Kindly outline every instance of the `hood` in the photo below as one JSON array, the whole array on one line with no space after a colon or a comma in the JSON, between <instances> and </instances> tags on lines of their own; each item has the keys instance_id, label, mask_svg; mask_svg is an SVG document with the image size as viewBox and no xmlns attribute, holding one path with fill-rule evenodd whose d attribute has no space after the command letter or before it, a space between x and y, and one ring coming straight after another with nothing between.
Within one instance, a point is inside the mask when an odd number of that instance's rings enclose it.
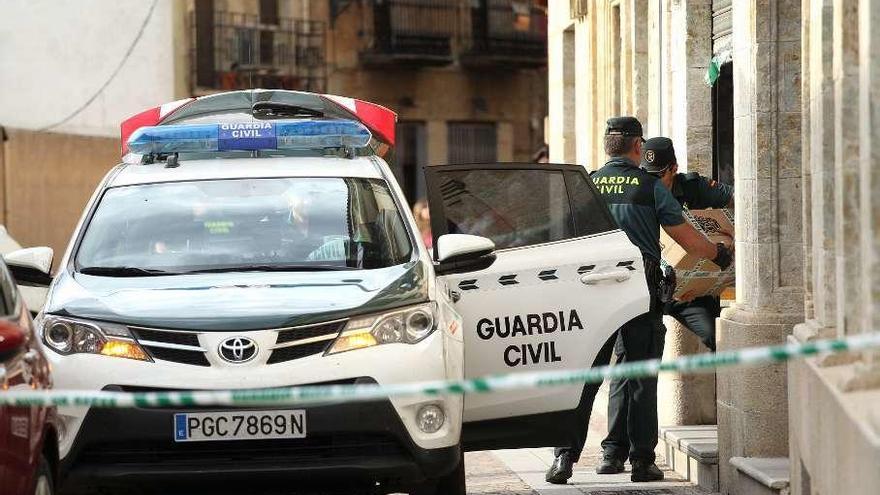
<instances>
[{"instance_id":1,"label":"hood","mask_svg":"<svg viewBox=\"0 0 880 495\"><path fill-rule=\"evenodd\" d=\"M261 272L142 277L103 277L80 274L72 275L65 270L54 283L45 313L157 328L215 331L227 331L287 327L337 319L370 312L379 311L427 300L427 282L423 262L413 262L383 269L316 272Z\"/></svg>"}]
</instances>

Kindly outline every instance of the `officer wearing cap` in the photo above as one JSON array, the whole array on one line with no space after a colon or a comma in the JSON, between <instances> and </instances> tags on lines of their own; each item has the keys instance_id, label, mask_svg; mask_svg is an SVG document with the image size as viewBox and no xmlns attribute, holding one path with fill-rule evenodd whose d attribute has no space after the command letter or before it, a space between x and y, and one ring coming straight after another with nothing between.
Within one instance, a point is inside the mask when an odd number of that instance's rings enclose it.
<instances>
[{"instance_id":1,"label":"officer wearing cap","mask_svg":"<svg viewBox=\"0 0 880 495\"><path fill-rule=\"evenodd\" d=\"M604 145L609 161L592 175L595 186L607 202L612 215L629 238L641 251L651 301L649 311L633 319L618 330L614 352L618 363L658 358L662 355L665 328L662 322L662 306L659 300L659 289L661 280L659 234L661 227L688 252L700 257L711 259L724 268L731 263L731 254L725 247L713 244L702 234L685 221L681 206L660 179L639 167L644 139L640 122L633 117L614 117L607 121ZM628 457L633 467L631 479L636 482L661 480L664 474L655 465L654 450L657 444L656 378L612 380L609 401L609 436L603 441L604 461L597 471L601 473L622 472L624 462ZM555 449L555 461L545 476L548 482L562 484L572 475L572 464L578 460L586 438L586 423L574 426L570 445ZM617 433L625 428L623 435Z\"/></svg>"},{"instance_id":2,"label":"officer wearing cap","mask_svg":"<svg viewBox=\"0 0 880 495\"><path fill-rule=\"evenodd\" d=\"M641 167L661 180L671 191L676 200L683 206L690 209L719 208L733 208L733 187L709 180L694 172L685 174L677 172L678 168L673 144L671 139L664 137L656 137L645 141L641 164ZM666 313L673 317L698 336L707 348L715 352L715 320L720 314L720 299L715 296L701 296L688 301L674 301L666 305Z\"/></svg>"},{"instance_id":3,"label":"officer wearing cap","mask_svg":"<svg viewBox=\"0 0 880 495\"><path fill-rule=\"evenodd\" d=\"M678 173L678 167L673 144L671 139L664 137L656 137L647 140L644 145L641 167L650 173L658 176L671 191L676 200L684 207L690 209L721 208L732 208L734 204L733 195L733 187L704 177L695 172L683 173Z\"/></svg>"}]
</instances>

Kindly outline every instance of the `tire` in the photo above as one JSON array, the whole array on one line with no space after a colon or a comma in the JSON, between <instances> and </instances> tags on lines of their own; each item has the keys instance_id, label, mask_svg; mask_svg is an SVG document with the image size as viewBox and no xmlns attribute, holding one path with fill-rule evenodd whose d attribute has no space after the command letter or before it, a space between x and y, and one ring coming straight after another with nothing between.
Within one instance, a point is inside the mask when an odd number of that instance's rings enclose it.
<instances>
[{"instance_id":1,"label":"tire","mask_svg":"<svg viewBox=\"0 0 880 495\"><path fill-rule=\"evenodd\" d=\"M440 478L429 481L416 487L410 491L410 495L466 495L465 467L464 456L464 452L462 451L460 459L456 466L450 473Z\"/></svg>"},{"instance_id":2,"label":"tire","mask_svg":"<svg viewBox=\"0 0 880 495\"><path fill-rule=\"evenodd\" d=\"M33 494L36 495L55 495L54 483L51 466L45 455L41 455L39 465L35 476Z\"/></svg>"}]
</instances>

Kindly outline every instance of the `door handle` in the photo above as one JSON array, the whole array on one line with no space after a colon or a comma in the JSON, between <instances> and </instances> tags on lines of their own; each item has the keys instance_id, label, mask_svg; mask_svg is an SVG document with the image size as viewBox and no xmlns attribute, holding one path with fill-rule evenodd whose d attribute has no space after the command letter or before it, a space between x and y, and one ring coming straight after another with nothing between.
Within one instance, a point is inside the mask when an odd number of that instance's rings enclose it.
<instances>
[{"instance_id":1,"label":"door handle","mask_svg":"<svg viewBox=\"0 0 880 495\"><path fill-rule=\"evenodd\" d=\"M631 277L632 270L617 270L615 271L596 273L590 273L583 275L580 279L583 284L592 285L605 281L623 282L627 280Z\"/></svg>"}]
</instances>

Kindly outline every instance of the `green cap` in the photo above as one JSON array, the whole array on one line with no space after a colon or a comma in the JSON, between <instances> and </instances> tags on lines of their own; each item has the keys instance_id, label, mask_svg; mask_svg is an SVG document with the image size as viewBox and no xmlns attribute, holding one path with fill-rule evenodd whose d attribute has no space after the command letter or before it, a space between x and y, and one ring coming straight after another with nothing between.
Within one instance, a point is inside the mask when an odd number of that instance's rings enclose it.
<instances>
[{"instance_id":1,"label":"green cap","mask_svg":"<svg viewBox=\"0 0 880 495\"><path fill-rule=\"evenodd\" d=\"M670 166L677 163L673 143L671 139L664 137L655 137L646 140L642 147L642 158L640 166L647 171L653 173L661 172L665 170Z\"/></svg>"},{"instance_id":2,"label":"green cap","mask_svg":"<svg viewBox=\"0 0 880 495\"><path fill-rule=\"evenodd\" d=\"M635 137L639 137L643 136L642 125L637 118L629 116L620 116L609 118L607 121L605 135L619 135Z\"/></svg>"}]
</instances>

